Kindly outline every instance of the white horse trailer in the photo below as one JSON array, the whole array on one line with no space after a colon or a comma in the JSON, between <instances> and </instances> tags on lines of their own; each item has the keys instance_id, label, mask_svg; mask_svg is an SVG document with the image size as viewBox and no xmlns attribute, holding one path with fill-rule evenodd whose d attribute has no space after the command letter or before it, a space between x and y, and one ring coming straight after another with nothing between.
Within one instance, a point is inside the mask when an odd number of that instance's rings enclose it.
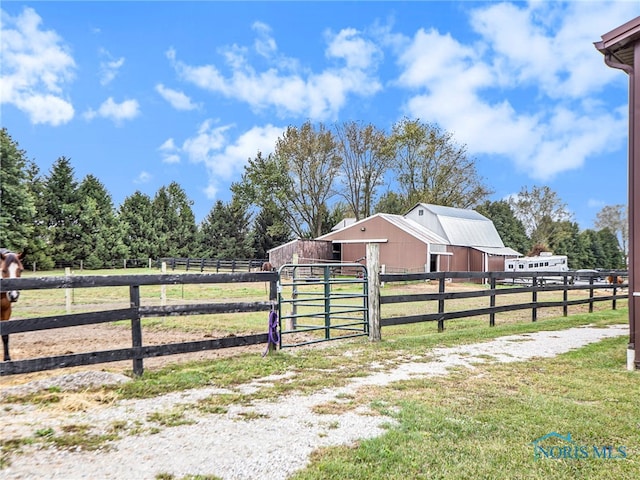
<instances>
[{"instance_id":1,"label":"white horse trailer","mask_svg":"<svg viewBox=\"0 0 640 480\"><path fill-rule=\"evenodd\" d=\"M505 259L505 271L517 273L532 272L568 272L568 257L565 255L554 255L543 251L539 256L514 258ZM539 280L544 281L557 280L561 281L563 277L554 277L546 275ZM528 277L521 279L526 282L530 282L532 277Z\"/></svg>"}]
</instances>

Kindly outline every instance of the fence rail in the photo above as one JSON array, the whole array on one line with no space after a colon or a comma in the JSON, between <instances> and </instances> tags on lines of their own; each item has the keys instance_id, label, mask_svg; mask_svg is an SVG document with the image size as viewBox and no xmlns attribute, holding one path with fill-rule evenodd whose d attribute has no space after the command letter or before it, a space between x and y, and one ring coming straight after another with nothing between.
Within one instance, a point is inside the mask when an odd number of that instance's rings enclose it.
<instances>
[{"instance_id":1,"label":"fence rail","mask_svg":"<svg viewBox=\"0 0 640 480\"><path fill-rule=\"evenodd\" d=\"M173 315L201 315L205 314L268 311L273 308L277 293L277 274L273 272L217 274L192 274L188 275L172 274L133 275L78 276L2 279L2 289L30 290L129 286L130 308L4 321L0 323L0 335L127 320L131 321L132 348L119 349L5 362L0 363L0 375L24 373L76 366L96 364L125 360L133 360L133 372L137 375L143 374L143 359L161 356L266 343L268 339L268 333L161 345L142 345L141 318ZM168 306L145 306L141 304L140 287L149 285L210 284L241 282L270 282L269 301L261 302L211 303Z\"/></svg>"},{"instance_id":2,"label":"fence rail","mask_svg":"<svg viewBox=\"0 0 640 480\"><path fill-rule=\"evenodd\" d=\"M381 318L379 308L377 312L370 312L370 316L377 316L380 327L432 321L438 321L438 331L444 331L444 321L477 316L489 316L489 326L494 326L497 313L521 310L531 310L531 320L536 322L539 308L559 307L563 308L563 316L568 316L568 306L588 304L590 313L593 312L594 302L612 301L612 309L616 309L618 300L626 299L628 294L621 294L621 290L628 287L627 283L612 283L600 282L596 280L609 276L625 278L628 273L617 271L597 272L587 276L588 280L580 283L575 281L575 272L548 272L542 271L528 273L500 272L447 272L404 274L379 274L379 286L374 286L374 291L380 292L380 286L385 283L419 281L434 281L438 283L438 293L429 293L398 295L378 295L380 305L397 303L433 301L438 303L438 310L434 313L429 313ZM446 311L446 303L453 300L474 298L488 297L489 305L485 307L456 311ZM450 280L487 281L489 288L463 292L445 291ZM504 296L525 293L531 293L531 301L523 303L514 303L506 305L496 305L496 298ZM562 292L562 300L551 300L539 301L538 295L545 292ZM587 298L568 299L569 291L588 290ZM594 296L596 290L612 291L610 295Z\"/></svg>"},{"instance_id":3,"label":"fence rail","mask_svg":"<svg viewBox=\"0 0 640 480\"><path fill-rule=\"evenodd\" d=\"M260 268L267 259L223 259L201 258L179 257L161 257L156 259L152 258L134 258L112 259L107 262L103 262L100 267L96 267L88 266L86 262L82 259L70 260L55 260L53 270L69 268L83 270L111 269L146 268L159 267L164 262L173 269L198 269L202 272L215 270L216 272L247 272ZM27 256L23 263L28 270L37 271L39 266Z\"/></svg>"},{"instance_id":4,"label":"fence rail","mask_svg":"<svg viewBox=\"0 0 640 480\"><path fill-rule=\"evenodd\" d=\"M186 271L197 269L201 272L209 271L222 272L229 272L233 273L240 272L249 272L261 268L266 259L232 260L201 258L187 258L167 257L156 260L159 267L164 262L170 270L183 269Z\"/></svg>"}]
</instances>

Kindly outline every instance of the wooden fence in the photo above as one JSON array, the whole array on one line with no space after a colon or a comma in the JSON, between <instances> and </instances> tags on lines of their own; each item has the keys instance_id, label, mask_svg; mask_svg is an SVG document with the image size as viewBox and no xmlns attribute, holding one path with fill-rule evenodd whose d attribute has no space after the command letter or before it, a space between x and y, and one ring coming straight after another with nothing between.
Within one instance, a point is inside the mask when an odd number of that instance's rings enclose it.
<instances>
[{"instance_id":1,"label":"wooden fence","mask_svg":"<svg viewBox=\"0 0 640 480\"><path fill-rule=\"evenodd\" d=\"M76 366L98 364L132 359L134 374L143 374L143 359L153 357L257 344L268 343L268 333L161 345L142 345L141 319L145 317L157 317L181 315L196 315L243 312L268 311L273 307L277 297L277 274L273 272L256 272L251 273L217 274L177 274L78 276L2 279L2 290L24 290L63 289L129 286L129 308L5 321L0 322L0 335L126 320L131 322L132 347L122 349L57 356L15 361L0 362L0 375L24 373ZM144 285L157 285L235 283L240 282L270 282L269 301L261 302L213 303L165 306L145 306L141 304L140 287Z\"/></svg>"},{"instance_id":2,"label":"wooden fence","mask_svg":"<svg viewBox=\"0 0 640 480\"><path fill-rule=\"evenodd\" d=\"M193 270L199 270L201 273L207 271L214 271L217 273L224 272L228 272L232 273L241 272L259 271L266 259L234 260L227 260L204 258L186 258L169 257L158 259L157 264L165 263L170 270L183 269L186 271Z\"/></svg>"},{"instance_id":3,"label":"wooden fence","mask_svg":"<svg viewBox=\"0 0 640 480\"><path fill-rule=\"evenodd\" d=\"M587 281L575 282L575 272L540 272L526 273L502 272L447 272L408 274L390 274L370 275L370 294L377 297L379 305L369 312L370 317L370 339L380 339L380 327L434 321L438 323L438 331L444 331L445 321L478 316L488 316L490 326L494 326L497 313L521 310L531 310L531 320L535 322L538 316L538 310L551 307L562 308L563 316L567 316L569 307L575 305L588 304L589 313L593 312L594 303L610 301L612 309L616 309L618 300L628 299L628 293L621 291L629 288L627 283L609 283L598 280L611 274L624 278L627 272L601 272L590 274ZM380 306L388 304L427 301L437 302L437 312L412 315L381 318ZM439 292L401 295L380 295L380 286L385 283L427 281L437 283ZM447 302L461 299L480 298L488 298L488 306L480 308L454 311L447 311ZM446 291L447 285L464 280L476 283L486 282L485 286L472 291ZM516 294L531 294L530 301L523 303L510 303L496 306L496 298ZM539 300L539 295L545 292L562 292L562 300ZM570 291L586 291L587 295L582 298L569 299ZM606 291L606 295L595 295L595 291ZM377 332L371 332L372 328L377 328Z\"/></svg>"},{"instance_id":4,"label":"wooden fence","mask_svg":"<svg viewBox=\"0 0 640 480\"><path fill-rule=\"evenodd\" d=\"M90 276L73 276L9 279L2 279L2 290L67 289L101 287L129 287L129 308L15 320L0 322L0 335L126 320L131 322L132 347L120 349L5 362L0 362L0 375L26 373L68 367L128 360L132 360L134 374L143 373L143 359L147 358L248 345L266 344L270 338L268 333L159 345L142 345L141 318L175 315L197 315L242 312L269 311L277 300L278 277L277 272L246 272L242 273L214 273ZM496 313L530 309L532 321L536 321L540 308L561 307L565 317L571 305L588 304L591 313L596 302L610 301L612 309L616 309L616 301L629 298L622 290L628 288L628 284L609 284L597 281L597 276L604 277L610 273L626 278L626 272L603 272L592 274L586 282L576 283L573 272L546 272L524 273L502 272L451 272L400 274L380 274L375 263L368 263L369 338L374 341L381 339L381 328L386 326L436 321L440 332L445 329L445 321L478 316L488 316L490 326L495 325ZM146 306L141 304L140 287L146 285L207 284L240 282L270 282L269 301L261 302L215 303L162 306ZM407 302L437 302L437 312L381 318L381 305ZM394 282L412 282L416 281L438 282L438 292L401 295L380 295L382 284ZM479 308L453 311L447 308L447 303L453 300L486 297L489 306ZM470 291L447 291L447 286L465 280L487 284ZM503 295L531 294L531 301L498 305L495 300ZM538 300L541 292L562 292L562 300ZM569 299L569 292L575 290L587 291L586 297ZM599 290L609 294L594 295Z\"/></svg>"},{"instance_id":5,"label":"wooden fence","mask_svg":"<svg viewBox=\"0 0 640 480\"><path fill-rule=\"evenodd\" d=\"M267 259L222 259L200 258L172 257L162 257L157 259L147 258L137 258L113 259L103 264L99 269L155 268L159 268L164 261L172 270L181 269L186 270L197 269L201 272L207 271L224 272L246 272L258 270ZM55 260L53 269L56 270L68 268L82 270L94 270L97 268L87 268L85 261L81 259L69 261ZM23 263L26 269L36 273L38 266L32 259L27 256Z\"/></svg>"}]
</instances>

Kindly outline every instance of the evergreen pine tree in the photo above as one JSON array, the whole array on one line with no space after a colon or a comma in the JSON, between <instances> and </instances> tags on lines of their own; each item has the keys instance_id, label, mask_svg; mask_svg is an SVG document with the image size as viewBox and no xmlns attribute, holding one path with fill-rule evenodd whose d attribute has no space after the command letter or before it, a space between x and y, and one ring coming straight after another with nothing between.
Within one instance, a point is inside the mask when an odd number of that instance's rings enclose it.
<instances>
[{"instance_id":1,"label":"evergreen pine tree","mask_svg":"<svg viewBox=\"0 0 640 480\"><path fill-rule=\"evenodd\" d=\"M82 252L81 258L87 268L101 268L107 266L113 266L115 261L120 261L127 256L128 250L123 242L123 228L117 220L111 197L102 183L94 175L87 175L79 187L79 194L82 199L80 218L82 239L79 246Z\"/></svg>"},{"instance_id":2,"label":"evergreen pine tree","mask_svg":"<svg viewBox=\"0 0 640 480\"><path fill-rule=\"evenodd\" d=\"M160 247L158 243L158 235L154 228L154 213L151 198L147 195L137 191L134 194L126 198L120 207L117 215L118 221L122 227L123 231L123 242L127 249L130 258L140 260L145 260L149 258L157 259L160 255Z\"/></svg>"},{"instance_id":3,"label":"evergreen pine tree","mask_svg":"<svg viewBox=\"0 0 640 480\"><path fill-rule=\"evenodd\" d=\"M20 252L26 249L30 243L34 231L35 205L29 185L27 170L27 162L24 151L19 149L18 144L11 138L6 129L2 128L0 132L0 247Z\"/></svg>"},{"instance_id":4,"label":"evergreen pine tree","mask_svg":"<svg viewBox=\"0 0 640 480\"><path fill-rule=\"evenodd\" d=\"M45 221L50 233L49 239L50 243L51 255L55 262L70 265L81 259L82 255L81 241L82 237L80 218L80 210L81 200L78 190L78 184L74 177L74 171L69 160L63 156L57 159L54 163L45 181L45 188L43 194L44 199Z\"/></svg>"}]
</instances>

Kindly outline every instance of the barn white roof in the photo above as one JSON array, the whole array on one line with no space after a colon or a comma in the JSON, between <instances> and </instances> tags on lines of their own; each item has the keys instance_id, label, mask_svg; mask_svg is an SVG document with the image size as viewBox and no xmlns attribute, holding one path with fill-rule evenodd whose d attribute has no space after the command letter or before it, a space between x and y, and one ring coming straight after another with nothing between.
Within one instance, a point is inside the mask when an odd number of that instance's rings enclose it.
<instances>
[{"instance_id":1,"label":"barn white roof","mask_svg":"<svg viewBox=\"0 0 640 480\"><path fill-rule=\"evenodd\" d=\"M446 245L450 243L446 239L427 229L423 226L416 222L403 216L397 215L380 213L379 215L390 223L405 231L419 240L426 244L439 244Z\"/></svg>"},{"instance_id":2,"label":"barn white roof","mask_svg":"<svg viewBox=\"0 0 640 480\"><path fill-rule=\"evenodd\" d=\"M447 244L460 246L505 248L505 247L492 221L474 210L420 203L408 212L406 216L415 219L424 218L425 226L435 231L447 240ZM415 215L415 210L422 209L430 214L423 217Z\"/></svg>"}]
</instances>

